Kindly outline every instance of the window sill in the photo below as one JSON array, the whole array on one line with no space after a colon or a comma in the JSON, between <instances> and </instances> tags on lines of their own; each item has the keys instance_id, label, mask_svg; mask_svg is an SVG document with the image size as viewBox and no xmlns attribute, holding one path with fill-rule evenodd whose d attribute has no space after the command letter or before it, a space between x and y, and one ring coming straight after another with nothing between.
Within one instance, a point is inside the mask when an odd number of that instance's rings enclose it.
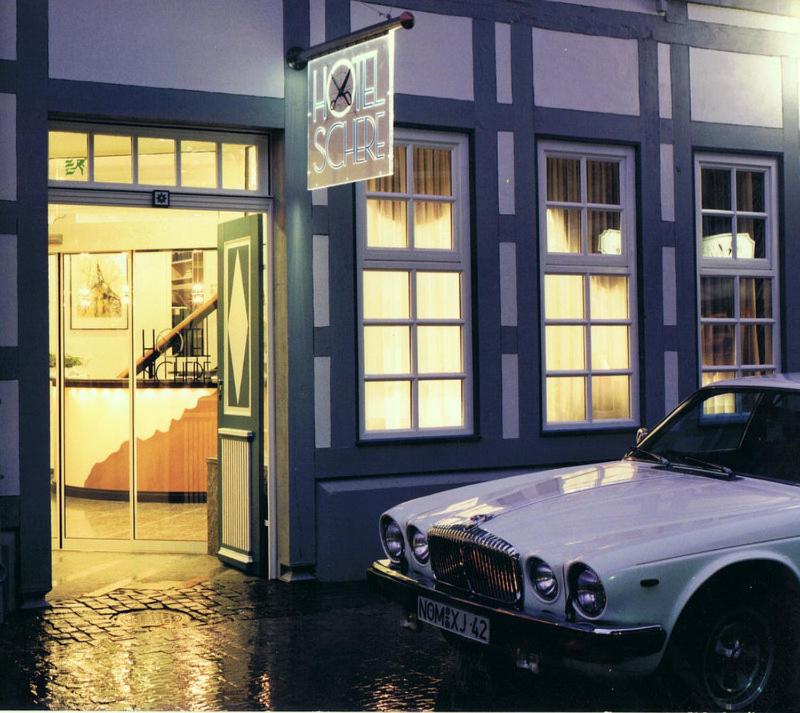
<instances>
[{"instance_id":1,"label":"window sill","mask_svg":"<svg viewBox=\"0 0 800 713\"><path fill-rule=\"evenodd\" d=\"M542 437L563 436L584 436L594 434L635 433L640 426L639 422L627 422L623 423L613 423L605 425L594 425L580 424L541 428L540 433Z\"/></svg>"},{"instance_id":2,"label":"window sill","mask_svg":"<svg viewBox=\"0 0 800 713\"><path fill-rule=\"evenodd\" d=\"M465 433L463 434L423 435L418 436L406 435L393 436L361 437L356 442L356 447L364 447L395 445L402 445L423 444L428 445L441 443L460 442L477 442L481 440L481 436L473 433Z\"/></svg>"}]
</instances>

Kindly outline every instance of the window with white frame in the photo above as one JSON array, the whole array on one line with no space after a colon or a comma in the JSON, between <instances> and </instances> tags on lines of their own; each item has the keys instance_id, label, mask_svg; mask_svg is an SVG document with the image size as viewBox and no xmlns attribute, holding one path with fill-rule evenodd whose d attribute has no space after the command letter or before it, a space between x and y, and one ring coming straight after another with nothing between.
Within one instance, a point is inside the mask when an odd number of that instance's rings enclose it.
<instances>
[{"instance_id":1,"label":"window with white frame","mask_svg":"<svg viewBox=\"0 0 800 713\"><path fill-rule=\"evenodd\" d=\"M182 192L205 192L266 195L268 191L266 176L267 156L266 138L242 134L216 134L187 130L116 126L96 126L66 123L53 123L49 131L48 178L51 186L64 187L146 189L165 187Z\"/></svg>"},{"instance_id":2,"label":"window with white frame","mask_svg":"<svg viewBox=\"0 0 800 713\"><path fill-rule=\"evenodd\" d=\"M538 148L541 288L542 319L541 324L543 366L542 375L544 429L554 429L633 425L638 421L638 395L636 312L634 155L630 148L542 142Z\"/></svg>"},{"instance_id":3,"label":"window with white frame","mask_svg":"<svg viewBox=\"0 0 800 713\"><path fill-rule=\"evenodd\" d=\"M739 156L697 154L695 164L697 251L699 268L698 283L699 341L701 381L703 385L731 377L770 373L779 368L777 274L777 167L774 160Z\"/></svg>"},{"instance_id":4,"label":"window with white frame","mask_svg":"<svg viewBox=\"0 0 800 713\"><path fill-rule=\"evenodd\" d=\"M398 134L395 139L393 176L369 180L360 194L359 227L359 274L361 437L414 436L470 432L472 428L469 247L467 139L422 133Z\"/></svg>"}]
</instances>

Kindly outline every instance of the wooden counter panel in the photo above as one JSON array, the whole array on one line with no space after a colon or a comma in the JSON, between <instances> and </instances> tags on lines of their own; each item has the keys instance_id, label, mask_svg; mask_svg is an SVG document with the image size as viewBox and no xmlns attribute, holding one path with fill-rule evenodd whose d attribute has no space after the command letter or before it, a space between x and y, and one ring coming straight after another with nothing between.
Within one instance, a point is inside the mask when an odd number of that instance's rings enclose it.
<instances>
[{"instance_id":1,"label":"wooden counter panel","mask_svg":"<svg viewBox=\"0 0 800 713\"><path fill-rule=\"evenodd\" d=\"M185 411L179 419L172 419L168 431L157 431L148 439L137 439L138 491L145 492L205 493L207 488L206 459L217 455L217 398L214 393L199 399L196 406ZM127 442L103 461L93 466L84 484L86 489L128 491L129 446Z\"/></svg>"}]
</instances>

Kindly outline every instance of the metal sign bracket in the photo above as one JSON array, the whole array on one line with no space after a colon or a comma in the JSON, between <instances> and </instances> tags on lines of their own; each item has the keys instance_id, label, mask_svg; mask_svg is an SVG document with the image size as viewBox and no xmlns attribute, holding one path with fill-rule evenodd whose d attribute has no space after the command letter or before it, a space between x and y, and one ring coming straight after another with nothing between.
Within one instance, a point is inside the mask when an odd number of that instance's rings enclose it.
<instances>
[{"instance_id":1,"label":"metal sign bracket","mask_svg":"<svg viewBox=\"0 0 800 713\"><path fill-rule=\"evenodd\" d=\"M396 28L412 29L414 25L415 19L413 13L405 11L395 18L390 18L384 21L361 29L339 38L304 49L300 47L292 47L287 51L286 60L289 67L296 70L304 70L310 60L382 35Z\"/></svg>"}]
</instances>

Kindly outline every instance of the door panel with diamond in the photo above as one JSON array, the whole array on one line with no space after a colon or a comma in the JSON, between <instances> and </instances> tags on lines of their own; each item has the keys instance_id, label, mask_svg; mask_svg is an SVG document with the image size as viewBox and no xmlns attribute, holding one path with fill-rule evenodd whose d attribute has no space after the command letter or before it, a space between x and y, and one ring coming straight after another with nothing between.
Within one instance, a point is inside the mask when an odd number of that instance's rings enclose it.
<instances>
[{"instance_id":1,"label":"door panel with diamond","mask_svg":"<svg viewBox=\"0 0 800 713\"><path fill-rule=\"evenodd\" d=\"M219 418L219 492L220 548L217 555L228 564L250 571L257 571L263 561L260 550L263 539L258 527L265 519L263 451L262 359L263 348L261 295L262 291L261 247L263 239L263 215L250 215L219 225L219 271L221 282L219 312L222 324L218 334L221 359Z\"/></svg>"}]
</instances>

